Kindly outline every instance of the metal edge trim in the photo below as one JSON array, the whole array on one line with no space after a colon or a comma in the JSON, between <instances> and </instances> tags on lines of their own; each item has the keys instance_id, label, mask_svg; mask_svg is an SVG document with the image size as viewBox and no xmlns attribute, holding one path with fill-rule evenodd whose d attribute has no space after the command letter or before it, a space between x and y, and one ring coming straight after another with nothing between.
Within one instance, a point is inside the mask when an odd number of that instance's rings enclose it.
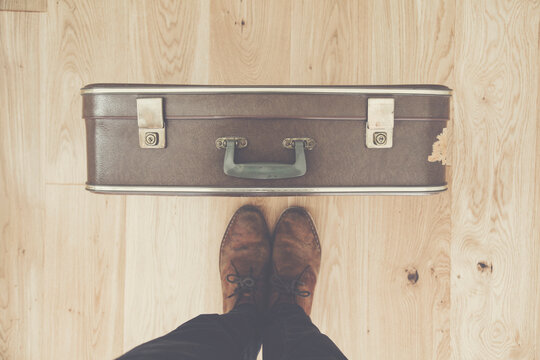
<instances>
[{"instance_id":1,"label":"metal edge trim","mask_svg":"<svg viewBox=\"0 0 540 360\"><path fill-rule=\"evenodd\" d=\"M87 184L86 189L93 192L112 193L153 193L218 194L287 194L385 194L400 194L404 195L422 193L427 194L441 192L448 189L448 185L436 186L390 186L386 187L382 186L378 187L374 186L354 187L322 187L300 188L228 188L206 187L170 186L129 186L107 185L93 185Z\"/></svg>"},{"instance_id":2,"label":"metal edge trim","mask_svg":"<svg viewBox=\"0 0 540 360\"><path fill-rule=\"evenodd\" d=\"M119 88L96 87L98 88L81 89L81 95L94 94L126 94L135 93L142 94L171 93L185 93L189 94L204 93L208 93L212 94L219 93L300 93L323 94L389 94L404 95L408 94L415 95L451 95L453 90L438 90L416 89L392 88L326 88L322 87L316 88L292 87L245 87L241 88L233 87L148 87Z\"/></svg>"},{"instance_id":3,"label":"metal edge trim","mask_svg":"<svg viewBox=\"0 0 540 360\"><path fill-rule=\"evenodd\" d=\"M276 116L262 116L256 115L257 120L278 120L282 119L289 120L318 120L341 121L367 121L367 117L332 117L328 116L324 117L306 116L296 116L292 117ZM163 116L167 120L226 120L230 119L239 120L253 120L255 116L243 115L214 115L204 116L174 115ZM435 118L421 117L417 118L407 117L399 117L394 119L397 121L437 121L446 122L451 120L448 118ZM111 116L103 116L90 116L85 118L88 119L122 120L133 120L137 119L137 116L117 116L119 115Z\"/></svg>"}]
</instances>

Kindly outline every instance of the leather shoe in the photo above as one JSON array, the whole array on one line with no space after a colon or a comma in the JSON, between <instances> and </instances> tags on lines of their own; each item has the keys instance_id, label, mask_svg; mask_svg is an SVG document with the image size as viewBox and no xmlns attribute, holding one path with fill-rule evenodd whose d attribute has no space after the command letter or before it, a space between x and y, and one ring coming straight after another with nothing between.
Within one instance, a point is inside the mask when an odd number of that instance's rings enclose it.
<instances>
[{"instance_id":1,"label":"leather shoe","mask_svg":"<svg viewBox=\"0 0 540 360\"><path fill-rule=\"evenodd\" d=\"M292 207L283 212L275 226L272 259L272 273L270 281L270 296L269 305L272 306L283 302L296 304L303 308L306 314L310 316L315 287L320 267L321 255L321 249L318 236L312 218L304 208Z\"/></svg>"},{"instance_id":2,"label":"leather shoe","mask_svg":"<svg viewBox=\"0 0 540 360\"><path fill-rule=\"evenodd\" d=\"M223 296L223 312L227 313L238 305L246 303L252 303L256 305L258 310L262 311L266 305L268 277L271 251L269 231L264 217L258 208L250 205L246 205L237 210L230 221L221 244L219 265Z\"/></svg>"}]
</instances>

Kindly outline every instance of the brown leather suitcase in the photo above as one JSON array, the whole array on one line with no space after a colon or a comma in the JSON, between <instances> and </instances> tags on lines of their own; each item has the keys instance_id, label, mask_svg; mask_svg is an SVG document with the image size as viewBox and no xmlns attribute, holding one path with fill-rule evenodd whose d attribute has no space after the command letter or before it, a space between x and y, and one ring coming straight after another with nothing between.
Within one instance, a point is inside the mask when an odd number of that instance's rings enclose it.
<instances>
[{"instance_id":1,"label":"brown leather suitcase","mask_svg":"<svg viewBox=\"0 0 540 360\"><path fill-rule=\"evenodd\" d=\"M194 86L118 84L92 84L81 89L87 137L88 190L101 193L187 194L214 195L300 195L323 194L430 194L446 190L445 167L442 162L444 154L433 157L432 152L449 120L450 88L438 85L363 86Z\"/></svg>"}]
</instances>

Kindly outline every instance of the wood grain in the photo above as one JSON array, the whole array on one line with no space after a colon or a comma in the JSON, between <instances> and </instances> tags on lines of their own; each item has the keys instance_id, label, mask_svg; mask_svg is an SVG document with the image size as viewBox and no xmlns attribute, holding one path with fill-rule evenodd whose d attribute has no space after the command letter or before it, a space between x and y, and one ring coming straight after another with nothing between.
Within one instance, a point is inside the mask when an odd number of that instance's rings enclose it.
<instances>
[{"instance_id":1,"label":"wood grain","mask_svg":"<svg viewBox=\"0 0 540 360\"><path fill-rule=\"evenodd\" d=\"M454 35L455 7L454 1L433 1L412 3L406 0L369 2L367 18L371 25L366 35L371 37L368 49L370 82L376 84L397 84L432 83L445 84L452 88Z\"/></svg>"},{"instance_id":2,"label":"wood grain","mask_svg":"<svg viewBox=\"0 0 540 360\"><path fill-rule=\"evenodd\" d=\"M368 59L366 55L370 43L366 39L368 26L366 6L358 1L331 1L319 2L314 0L292 2L291 37L291 48L290 52L291 64L290 83L298 85L314 84L319 85L338 85L365 84L367 79Z\"/></svg>"},{"instance_id":3,"label":"wood grain","mask_svg":"<svg viewBox=\"0 0 540 360\"><path fill-rule=\"evenodd\" d=\"M47 0L0 0L0 11L16 11L37 12L47 12Z\"/></svg>"},{"instance_id":4,"label":"wood grain","mask_svg":"<svg viewBox=\"0 0 540 360\"><path fill-rule=\"evenodd\" d=\"M210 2L210 67L209 82L215 84L287 84L289 80L290 66L290 56L291 2L286 0L262 1L215 0Z\"/></svg>"},{"instance_id":5,"label":"wood grain","mask_svg":"<svg viewBox=\"0 0 540 360\"><path fill-rule=\"evenodd\" d=\"M535 166L536 172L535 179L535 202L536 206L534 220L535 229L533 234L537 236L534 241L535 253L531 254L536 257L532 259L537 265L535 274L540 274L540 221L537 219L540 219L540 127L537 122L536 127L536 161ZM540 359L540 331L537 329L540 329L540 286L536 286L536 294L530 295L536 297L536 308L535 310L536 316L534 328L536 333L535 341L536 347L535 357ZM536 120L540 119L540 89L537 84L536 93L537 94L536 105ZM537 61L536 73L537 83L540 84L540 53L537 56ZM540 29L537 41L537 51L540 51Z\"/></svg>"},{"instance_id":6,"label":"wood grain","mask_svg":"<svg viewBox=\"0 0 540 360\"><path fill-rule=\"evenodd\" d=\"M369 204L369 221L374 220L365 236L369 239L368 252L369 273L364 275L378 280L368 282L366 292L368 306L366 328L368 340L366 358L390 359L394 358L413 359L436 358L446 360L449 356L449 235L450 231L449 212L449 197L441 196L436 201L430 198L410 199L409 198L374 200L376 204Z\"/></svg>"},{"instance_id":7,"label":"wood grain","mask_svg":"<svg viewBox=\"0 0 540 360\"><path fill-rule=\"evenodd\" d=\"M131 315L124 320L126 350L148 340L172 330L189 319L202 313L219 313L221 308L221 296L214 296L221 293L217 263L222 230L227 224L229 215L240 202L223 199L162 197L158 199L151 197L129 197L128 202L126 244L126 273L139 275L126 277L126 290L125 307Z\"/></svg>"},{"instance_id":8,"label":"wood grain","mask_svg":"<svg viewBox=\"0 0 540 360\"><path fill-rule=\"evenodd\" d=\"M45 241L42 235L44 228L44 187L42 171L42 125L40 117L40 32L41 22L38 14L0 12L0 68L2 72L0 79L0 359L27 359L39 357L41 337L30 335L39 331L42 327L41 316L43 312L43 248Z\"/></svg>"},{"instance_id":9,"label":"wood grain","mask_svg":"<svg viewBox=\"0 0 540 360\"><path fill-rule=\"evenodd\" d=\"M49 8L47 19L46 59L44 65L45 71L43 77L46 84L46 106L45 113L47 121L46 136L47 140L46 151L46 182L58 184L84 184L86 168L84 161L79 161L85 157L85 133L84 123L81 119L81 103L80 88L89 83L108 82L128 82L128 76L128 34L125 0L110 1L106 0L62 0L56 2Z\"/></svg>"},{"instance_id":10,"label":"wood grain","mask_svg":"<svg viewBox=\"0 0 540 360\"><path fill-rule=\"evenodd\" d=\"M128 9L129 15L129 81L136 83L165 83L182 84L193 83L204 84L208 82L209 42L209 6L208 1L191 1L178 2L148 0L134 2Z\"/></svg>"},{"instance_id":11,"label":"wood grain","mask_svg":"<svg viewBox=\"0 0 540 360\"><path fill-rule=\"evenodd\" d=\"M79 185L46 185L46 207L47 205L44 257L43 282L44 290L41 334L42 345L39 358L52 359L76 358L80 359L111 358L122 352L123 340L125 261L125 200L124 196L104 197L96 196L86 191Z\"/></svg>"},{"instance_id":12,"label":"wood grain","mask_svg":"<svg viewBox=\"0 0 540 360\"><path fill-rule=\"evenodd\" d=\"M536 128L536 169L535 182L536 186L534 196L534 201L536 205L534 220L534 234L537 236L534 239L534 247L535 253L531 256L537 256L532 260L536 262L536 274L540 274L540 221L537 220L540 219L540 126L538 126L538 119L540 119L540 89L538 85L540 82L540 54L538 54L536 60L536 85L536 117L537 121ZM536 295L532 294L530 296L536 296L536 307L535 311L536 315L536 325L532 324L536 330L536 337L535 341L536 347L535 357L540 360L540 331L537 330L540 329L540 286L536 286ZM540 52L540 29L537 41L537 45L536 49Z\"/></svg>"},{"instance_id":13,"label":"wood grain","mask_svg":"<svg viewBox=\"0 0 540 360\"><path fill-rule=\"evenodd\" d=\"M539 11L537 3L524 1L460 1L457 6L455 72L456 83L455 100L455 138L459 143L454 152L454 187L452 203L453 234L452 245L452 346L454 359L533 359L538 350L538 324L533 314L538 310L539 258L539 233L534 230L540 219L535 215L535 205L540 199L535 197L535 166L538 162L536 139L538 123L538 37Z\"/></svg>"},{"instance_id":14,"label":"wood grain","mask_svg":"<svg viewBox=\"0 0 540 360\"><path fill-rule=\"evenodd\" d=\"M314 322L339 345L350 359L540 359L540 235L539 20L539 2L515 0L466 0L411 2L406 0L252 1L245 0L155 1L49 0L47 13L0 12L0 166L0 359L113 358L142 342L160 336L200 313L220 312L221 306L217 261L220 241L229 219L238 207L249 202L263 208L270 227L287 206L305 206L313 215L321 238L323 258L312 317ZM368 84L441 83L455 89L450 192L432 197L317 197L239 198L119 196L94 195L84 191L85 171L84 123L80 118L80 87L91 82L128 82L160 83L263 84Z\"/></svg>"}]
</instances>

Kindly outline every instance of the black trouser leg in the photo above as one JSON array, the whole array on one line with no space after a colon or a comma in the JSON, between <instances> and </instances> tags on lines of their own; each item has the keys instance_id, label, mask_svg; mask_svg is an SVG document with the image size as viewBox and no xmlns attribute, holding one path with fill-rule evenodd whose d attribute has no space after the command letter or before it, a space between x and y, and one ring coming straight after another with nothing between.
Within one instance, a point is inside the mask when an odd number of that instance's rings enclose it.
<instances>
[{"instance_id":1,"label":"black trouser leg","mask_svg":"<svg viewBox=\"0 0 540 360\"><path fill-rule=\"evenodd\" d=\"M239 306L230 312L222 315L215 314L201 315L185 323L170 333L136 347L119 358L119 360L173 360L211 360L215 359L234 360L256 360L261 344L260 319L253 304L245 304Z\"/></svg>"},{"instance_id":2,"label":"black trouser leg","mask_svg":"<svg viewBox=\"0 0 540 360\"><path fill-rule=\"evenodd\" d=\"M263 360L348 360L333 342L325 335L320 333L318 329L311 321L300 306L293 304L282 303L275 306L271 309L268 315L267 325L263 332Z\"/></svg>"}]
</instances>

